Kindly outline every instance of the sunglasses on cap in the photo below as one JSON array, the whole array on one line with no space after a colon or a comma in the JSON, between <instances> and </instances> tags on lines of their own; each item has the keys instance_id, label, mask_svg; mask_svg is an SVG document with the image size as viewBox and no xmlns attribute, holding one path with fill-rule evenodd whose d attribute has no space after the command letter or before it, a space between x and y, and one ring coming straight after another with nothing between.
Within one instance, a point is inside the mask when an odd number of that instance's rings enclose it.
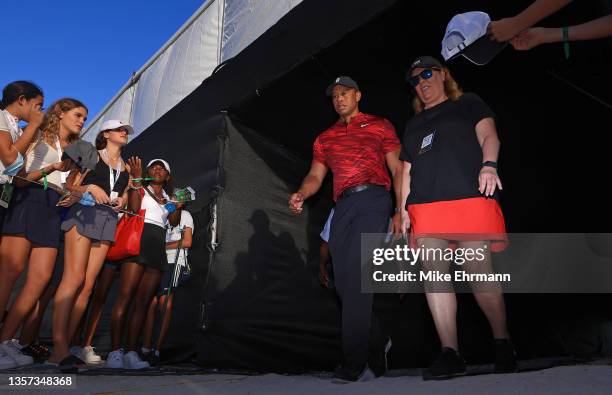
<instances>
[{"instance_id":1,"label":"sunglasses on cap","mask_svg":"<svg viewBox=\"0 0 612 395\"><path fill-rule=\"evenodd\" d=\"M409 84L414 88L419 84L421 79L426 80L432 77L433 73L433 70L440 70L437 68L427 68L422 71L418 74L414 76L411 76L408 80Z\"/></svg>"}]
</instances>

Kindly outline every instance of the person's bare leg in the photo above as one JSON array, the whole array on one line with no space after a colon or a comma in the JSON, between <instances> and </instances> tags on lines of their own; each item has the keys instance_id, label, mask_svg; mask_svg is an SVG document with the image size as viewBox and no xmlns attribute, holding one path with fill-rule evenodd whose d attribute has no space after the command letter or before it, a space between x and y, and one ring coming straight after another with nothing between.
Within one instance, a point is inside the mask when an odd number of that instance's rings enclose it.
<instances>
[{"instance_id":1,"label":"person's bare leg","mask_svg":"<svg viewBox=\"0 0 612 395\"><path fill-rule=\"evenodd\" d=\"M109 243L104 241L92 244L87 265L84 283L77 295L73 309L71 314L68 328L69 338L72 339L74 338L80 323L84 316L97 277L100 272L110 245Z\"/></svg>"},{"instance_id":2,"label":"person's bare leg","mask_svg":"<svg viewBox=\"0 0 612 395\"><path fill-rule=\"evenodd\" d=\"M160 316L163 317L160 332L156 346L156 350L160 350L164 342L168 332L170 325L172 316L173 306L173 294L169 294L171 295L161 297L159 303ZM166 299L167 297L167 305L164 313L164 308Z\"/></svg>"},{"instance_id":3,"label":"person's bare leg","mask_svg":"<svg viewBox=\"0 0 612 395\"><path fill-rule=\"evenodd\" d=\"M444 292L449 284L431 284L425 283L426 289L429 285L432 292L426 292L426 297L428 304L442 347L449 347L458 350L458 344L456 318L457 307L456 296L454 292ZM447 273L449 272L449 264L438 259L432 252L427 260L422 261L424 271L432 270ZM434 238L422 238L418 240L418 247L429 249L444 249L448 247L448 241Z\"/></svg>"},{"instance_id":4,"label":"person's bare leg","mask_svg":"<svg viewBox=\"0 0 612 395\"><path fill-rule=\"evenodd\" d=\"M111 313L111 336L112 350L116 350L120 348L122 343L122 336L126 318L130 305L144 272L144 267L136 263L124 263L121 268L120 287L119 292Z\"/></svg>"},{"instance_id":5,"label":"person's bare leg","mask_svg":"<svg viewBox=\"0 0 612 395\"><path fill-rule=\"evenodd\" d=\"M92 346L94 335L101 317L103 308L107 298L115 276L116 270L115 266L106 265L103 268L98 280L97 284L93 293L92 301L84 338L82 346Z\"/></svg>"},{"instance_id":6,"label":"person's bare leg","mask_svg":"<svg viewBox=\"0 0 612 395\"><path fill-rule=\"evenodd\" d=\"M26 280L24 285L11 307L8 315L0 331L0 342L11 340L37 303L48 284L52 275L57 253L57 249L48 247L36 247L31 250Z\"/></svg>"},{"instance_id":7,"label":"person's bare leg","mask_svg":"<svg viewBox=\"0 0 612 395\"><path fill-rule=\"evenodd\" d=\"M137 347L137 343L150 303L155 293L159 286L163 272L150 268L146 268L139 285L135 297L135 302L132 316L129 323L127 344L126 351L136 351Z\"/></svg>"},{"instance_id":8,"label":"person's bare leg","mask_svg":"<svg viewBox=\"0 0 612 395\"><path fill-rule=\"evenodd\" d=\"M58 363L70 354L69 349L69 345L70 337L68 331L68 324L76 296L85 279L85 273L91 247L91 240L79 234L76 227L65 233L65 249L64 270L62 278L55 295L54 301L53 322L53 353L49 359L49 362Z\"/></svg>"},{"instance_id":9,"label":"person's bare leg","mask_svg":"<svg viewBox=\"0 0 612 395\"><path fill-rule=\"evenodd\" d=\"M58 284L49 283L38 302L26 319L20 333L20 345L28 345L37 342L42 321L47 307L49 303L54 296L58 286Z\"/></svg>"},{"instance_id":10,"label":"person's bare leg","mask_svg":"<svg viewBox=\"0 0 612 395\"><path fill-rule=\"evenodd\" d=\"M148 349L152 349L152 340L157 310L158 302L158 297L155 295L150 304L147 314L143 331L143 347Z\"/></svg>"},{"instance_id":11,"label":"person's bare leg","mask_svg":"<svg viewBox=\"0 0 612 395\"><path fill-rule=\"evenodd\" d=\"M23 237L18 236L2 235L0 243L0 319L2 318L9 302L13 287L16 281L24 270L26 261L31 249L31 243Z\"/></svg>"},{"instance_id":12,"label":"person's bare leg","mask_svg":"<svg viewBox=\"0 0 612 395\"><path fill-rule=\"evenodd\" d=\"M471 284L475 298L479 306L485 315L491 327L495 339L509 339L509 333L507 327L505 302L501 285L497 283L487 283L481 284L477 283ZM490 243L481 241L475 241L471 242L461 242L460 247L465 249L469 248L474 250L481 249L485 250L484 260L475 260L467 261L464 265L466 272L473 273L489 274L493 272Z\"/></svg>"}]
</instances>

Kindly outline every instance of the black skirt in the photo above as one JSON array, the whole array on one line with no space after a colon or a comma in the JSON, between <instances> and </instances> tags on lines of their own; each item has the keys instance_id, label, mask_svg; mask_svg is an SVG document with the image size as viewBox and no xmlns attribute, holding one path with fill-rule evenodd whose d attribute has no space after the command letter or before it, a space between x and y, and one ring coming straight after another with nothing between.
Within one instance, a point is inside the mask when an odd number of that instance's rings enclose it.
<instances>
[{"instance_id":1,"label":"black skirt","mask_svg":"<svg viewBox=\"0 0 612 395\"><path fill-rule=\"evenodd\" d=\"M42 186L35 185L31 185L23 188L15 188L12 199L5 216L2 230L2 234L7 235L22 236L32 243L36 246L58 248L60 243L61 208L56 206L61 197L59 193L51 189L44 190Z\"/></svg>"},{"instance_id":2,"label":"black skirt","mask_svg":"<svg viewBox=\"0 0 612 395\"><path fill-rule=\"evenodd\" d=\"M153 268L163 272L168 269L167 258L165 244L166 232L165 228L145 222L141 238L140 254L137 256L127 258L121 261L121 263L128 262L141 264L142 266Z\"/></svg>"}]
</instances>

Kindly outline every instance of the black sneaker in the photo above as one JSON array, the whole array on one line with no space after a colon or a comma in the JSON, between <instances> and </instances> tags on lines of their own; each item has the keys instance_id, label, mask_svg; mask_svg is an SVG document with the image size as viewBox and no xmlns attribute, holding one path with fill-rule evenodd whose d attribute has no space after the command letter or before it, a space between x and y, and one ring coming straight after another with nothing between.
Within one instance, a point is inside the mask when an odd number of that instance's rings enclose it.
<instances>
[{"instance_id":1,"label":"black sneaker","mask_svg":"<svg viewBox=\"0 0 612 395\"><path fill-rule=\"evenodd\" d=\"M352 369L345 366L341 366L335 369L332 382L338 383L357 382L369 381L375 378L374 374L367 364L361 369Z\"/></svg>"},{"instance_id":2,"label":"black sneaker","mask_svg":"<svg viewBox=\"0 0 612 395\"><path fill-rule=\"evenodd\" d=\"M441 353L428 369L423 371L423 380L442 380L465 375L466 373L466 367L465 363L458 353L458 352L451 348L447 347L443 347Z\"/></svg>"},{"instance_id":3,"label":"black sneaker","mask_svg":"<svg viewBox=\"0 0 612 395\"><path fill-rule=\"evenodd\" d=\"M516 354L511 342L507 339L495 339L495 373L513 373L518 371L518 365L516 359Z\"/></svg>"},{"instance_id":4,"label":"black sneaker","mask_svg":"<svg viewBox=\"0 0 612 395\"><path fill-rule=\"evenodd\" d=\"M28 355L32 357L35 363L42 363L48 359L51 354L48 347L44 345L37 342L35 342L21 349L22 354Z\"/></svg>"},{"instance_id":5,"label":"black sneaker","mask_svg":"<svg viewBox=\"0 0 612 395\"><path fill-rule=\"evenodd\" d=\"M147 353L143 359L144 360L148 362L149 362L150 366L156 366L158 365L160 360L159 355L159 353L155 350L150 351L152 352Z\"/></svg>"},{"instance_id":6,"label":"black sneaker","mask_svg":"<svg viewBox=\"0 0 612 395\"><path fill-rule=\"evenodd\" d=\"M375 377L379 377L383 376L388 369L387 355L392 345L391 339L387 337L387 341L385 343L384 348L380 348L373 353L370 358L369 363L373 372Z\"/></svg>"}]
</instances>

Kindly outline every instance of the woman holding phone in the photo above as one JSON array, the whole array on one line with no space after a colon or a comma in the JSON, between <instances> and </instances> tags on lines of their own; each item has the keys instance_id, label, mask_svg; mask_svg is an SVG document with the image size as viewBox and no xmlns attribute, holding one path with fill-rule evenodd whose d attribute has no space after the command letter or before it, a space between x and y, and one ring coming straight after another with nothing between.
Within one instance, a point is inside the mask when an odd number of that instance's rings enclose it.
<instances>
[{"instance_id":1,"label":"woman holding phone","mask_svg":"<svg viewBox=\"0 0 612 395\"><path fill-rule=\"evenodd\" d=\"M69 344L85 311L93 286L104 261L110 245L113 241L118 218L117 210L110 206L123 207L127 197L127 189L129 182L128 168L121 157L121 151L128 141L128 135L133 130L131 126L118 120L110 120L103 123L101 129L96 138L96 147L98 151L98 160L94 169L82 175L76 171L71 172L65 188L78 195L89 193L95 202L95 206L76 204L71 207L61 227L65 234L65 252L64 271L54 299L53 325L53 352L48 362L57 363L63 372L74 372L85 367L83 360L69 353ZM82 182L77 181L82 178Z\"/></svg>"}]
</instances>

